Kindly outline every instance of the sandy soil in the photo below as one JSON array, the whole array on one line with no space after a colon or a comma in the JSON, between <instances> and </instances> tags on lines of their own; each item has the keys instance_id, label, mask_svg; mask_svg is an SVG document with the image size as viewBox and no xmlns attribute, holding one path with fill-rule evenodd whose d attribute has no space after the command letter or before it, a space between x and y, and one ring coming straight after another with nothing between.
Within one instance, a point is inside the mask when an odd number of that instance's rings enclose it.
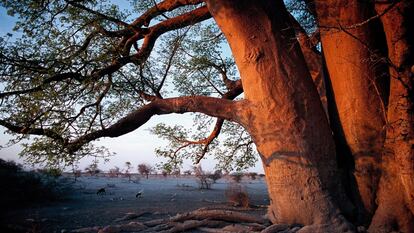
<instances>
[{"instance_id":1,"label":"sandy soil","mask_svg":"<svg viewBox=\"0 0 414 233\"><path fill-rule=\"evenodd\" d=\"M232 209L227 202L224 193L226 188L231 181L227 179L221 179L208 190L200 190L195 178L191 176L175 177L150 176L149 179L141 178L137 181L138 175L134 175L131 182L126 178L93 177L89 176L80 177L77 182L73 184L73 178L66 179L73 188L65 200L44 204L35 204L31 206L9 210L4 215L3 224L13 225L17 229L31 228L34 232L66 232L83 227L104 226L115 223L116 219L123 217L127 213L134 213L142 215L135 220L142 221L167 217L205 207ZM241 183L246 188L252 205L268 205L267 187L262 177L255 180L244 178ZM265 215L266 208L250 208L247 212L256 215ZM97 196L96 191L101 188L105 188L106 194ZM134 197L139 191L143 191L141 199Z\"/></svg>"}]
</instances>

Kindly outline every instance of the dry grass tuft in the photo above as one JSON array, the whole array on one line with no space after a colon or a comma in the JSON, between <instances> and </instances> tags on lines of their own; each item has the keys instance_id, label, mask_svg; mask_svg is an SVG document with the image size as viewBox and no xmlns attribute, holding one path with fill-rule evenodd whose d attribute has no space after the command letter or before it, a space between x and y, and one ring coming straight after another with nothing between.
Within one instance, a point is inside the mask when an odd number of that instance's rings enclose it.
<instances>
[{"instance_id":1,"label":"dry grass tuft","mask_svg":"<svg viewBox=\"0 0 414 233\"><path fill-rule=\"evenodd\" d=\"M240 184L236 183L230 183L226 189L225 191L225 195L229 203L233 204L235 206L245 207L245 208L249 207L249 198L248 194L245 190Z\"/></svg>"}]
</instances>

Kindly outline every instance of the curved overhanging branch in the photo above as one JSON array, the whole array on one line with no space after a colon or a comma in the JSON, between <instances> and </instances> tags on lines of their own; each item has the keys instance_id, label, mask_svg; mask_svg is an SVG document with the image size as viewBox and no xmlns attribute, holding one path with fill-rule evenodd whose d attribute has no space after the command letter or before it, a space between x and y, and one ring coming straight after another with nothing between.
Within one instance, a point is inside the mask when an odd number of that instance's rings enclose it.
<instances>
[{"instance_id":1,"label":"curved overhanging branch","mask_svg":"<svg viewBox=\"0 0 414 233\"><path fill-rule=\"evenodd\" d=\"M179 7L187 5L194 5L198 4L203 3L203 0L166 0L159 3L158 3L153 7L147 10L147 12L142 15L134 21L134 22L130 24L135 27L148 26L151 20L156 17L166 12L171 11L178 8Z\"/></svg>"},{"instance_id":2,"label":"curved overhanging branch","mask_svg":"<svg viewBox=\"0 0 414 233\"><path fill-rule=\"evenodd\" d=\"M66 146L70 153L76 152L78 150L85 144L93 140L104 137L117 137L133 131L143 125L154 115L161 115L173 113L200 112L211 116L233 121L238 121L238 113L242 110L240 105L236 102L229 100L211 97L199 96L188 96L184 97L180 97L164 99L157 99L150 103L130 113L111 126L107 128L84 135L70 142Z\"/></svg>"},{"instance_id":3,"label":"curved overhanging branch","mask_svg":"<svg viewBox=\"0 0 414 233\"><path fill-rule=\"evenodd\" d=\"M191 25L205 20L211 18L211 16L207 8L208 7L203 6L187 13L181 15L174 18L169 19L162 22L149 28L150 32L145 36L143 44L141 48L138 53L129 57L133 63L142 63L143 59L147 58L154 45L157 38L164 33Z\"/></svg>"},{"instance_id":4,"label":"curved overhanging branch","mask_svg":"<svg viewBox=\"0 0 414 233\"><path fill-rule=\"evenodd\" d=\"M154 115L162 115L174 113L199 112L225 120L238 121L238 114L243 111L243 107L242 102L218 98L202 96L187 96L185 97L180 97L164 99L156 99L150 103L128 114L109 127L86 134L74 140L70 141L51 129L37 128L33 128L25 126L20 126L9 122L5 120L0 119L0 124L15 133L32 135L45 136L55 140L62 144L67 150L71 154L76 152L84 145L94 140L104 137L117 137L133 131L143 125ZM211 136L213 140L215 137Z\"/></svg>"}]
</instances>

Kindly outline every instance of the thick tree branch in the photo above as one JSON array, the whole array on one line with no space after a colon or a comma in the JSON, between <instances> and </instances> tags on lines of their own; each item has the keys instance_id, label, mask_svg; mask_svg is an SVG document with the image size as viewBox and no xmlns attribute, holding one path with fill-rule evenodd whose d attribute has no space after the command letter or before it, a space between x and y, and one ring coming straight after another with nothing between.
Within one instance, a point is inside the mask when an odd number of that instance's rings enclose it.
<instances>
[{"instance_id":1,"label":"thick tree branch","mask_svg":"<svg viewBox=\"0 0 414 233\"><path fill-rule=\"evenodd\" d=\"M130 24L135 27L148 26L151 20L156 17L166 12L171 11L178 8L179 7L187 5L194 5L199 4L203 2L202 0L166 0L162 2L157 4L153 7L149 9L142 15L134 21L134 22Z\"/></svg>"},{"instance_id":2,"label":"thick tree branch","mask_svg":"<svg viewBox=\"0 0 414 233\"><path fill-rule=\"evenodd\" d=\"M203 150L202 151L200 155L199 154L195 163L198 164L204 157L207 152L210 145L219 135L221 131L222 127L224 123L224 119L220 118L219 117L216 121L215 127L214 128L208 137L205 138L197 141L185 140L180 139L176 138L176 140L182 143L184 143L184 145L178 148L174 153L175 154L182 149L187 147L191 145L199 145L204 144ZM223 99L227 99L231 100L235 98L243 92L243 88L242 85L241 80L236 80L238 81L231 81L234 82L234 83L231 90L223 95L222 96Z\"/></svg>"},{"instance_id":3,"label":"thick tree branch","mask_svg":"<svg viewBox=\"0 0 414 233\"><path fill-rule=\"evenodd\" d=\"M149 28L150 32L146 35L142 46L138 53L130 57L134 63L142 63L142 59L146 59L149 55L149 54L153 47L157 38L164 33L191 25L205 20L210 18L211 16L206 6L204 6L184 14L164 21Z\"/></svg>"},{"instance_id":4,"label":"thick tree branch","mask_svg":"<svg viewBox=\"0 0 414 233\"><path fill-rule=\"evenodd\" d=\"M152 116L174 113L199 112L215 117L235 121L237 121L238 117L237 113L239 109L238 102L223 99L201 96L189 96L187 97L181 97L165 99L157 99L150 103L132 112L108 128L100 130L84 135L69 143L67 147L70 152L74 152L76 151L85 144L93 140L103 137L117 137L130 132L138 128L147 122Z\"/></svg>"},{"instance_id":5,"label":"thick tree branch","mask_svg":"<svg viewBox=\"0 0 414 233\"><path fill-rule=\"evenodd\" d=\"M29 134L33 135L46 136L50 138L54 139L63 144L65 143L65 139L59 134L54 131L49 129L37 128L32 128L24 126L20 126L16 125L4 120L0 119L0 124L9 130L15 133L24 134Z\"/></svg>"}]
</instances>

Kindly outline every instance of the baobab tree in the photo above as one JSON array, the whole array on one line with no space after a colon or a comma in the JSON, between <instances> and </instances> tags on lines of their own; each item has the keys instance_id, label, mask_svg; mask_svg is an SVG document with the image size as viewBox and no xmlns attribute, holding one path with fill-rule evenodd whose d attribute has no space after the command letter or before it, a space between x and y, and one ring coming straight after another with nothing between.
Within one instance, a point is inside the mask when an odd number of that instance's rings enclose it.
<instances>
[{"instance_id":1,"label":"baobab tree","mask_svg":"<svg viewBox=\"0 0 414 233\"><path fill-rule=\"evenodd\" d=\"M201 137L199 133L193 141L182 128L160 126L154 131L171 141L173 148L157 151L178 165L181 157L190 155L179 151L195 147L197 162L216 145L219 134L231 130L238 139L227 145L230 149L224 160L241 163L252 154L253 142L264 166L270 199L268 217L273 223L302 224L301 232L354 232L354 225L366 225L370 232L414 232L414 176L413 63L413 2L408 0L331 0L308 0L293 2L294 17L282 0L187 0L137 1L133 13L128 14L115 7L92 1L62 1L2 1L2 5L20 18L17 27L23 34L21 40L1 40L1 124L17 137L21 135L37 135L23 152L32 159L52 158L58 162L94 151L92 141L104 137L118 137L137 129L156 115L175 113L197 112L216 119L211 133ZM230 45L232 58L223 58L219 45L225 41ZM304 16L311 30L294 16ZM236 77L234 65L238 68L240 78ZM174 86L173 92L165 86ZM228 123L237 123L241 128Z\"/></svg>"}]
</instances>

